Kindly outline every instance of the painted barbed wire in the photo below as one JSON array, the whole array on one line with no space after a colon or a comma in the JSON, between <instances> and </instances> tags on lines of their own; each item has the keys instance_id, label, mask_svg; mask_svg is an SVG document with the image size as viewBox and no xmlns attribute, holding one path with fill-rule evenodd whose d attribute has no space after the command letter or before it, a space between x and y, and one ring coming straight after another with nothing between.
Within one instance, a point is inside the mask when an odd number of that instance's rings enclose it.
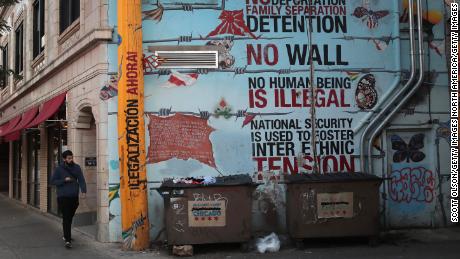
<instances>
[{"instance_id":1,"label":"painted barbed wire","mask_svg":"<svg viewBox=\"0 0 460 259\"><path fill-rule=\"evenodd\" d=\"M387 36L374 37L362 36L356 36L348 35L344 35L341 37L334 37L331 39L340 39L349 41L358 40L368 40L366 41L373 40L392 41L399 39L401 39L401 37L399 36L391 36L393 35Z\"/></svg>"},{"instance_id":2,"label":"painted barbed wire","mask_svg":"<svg viewBox=\"0 0 460 259\"><path fill-rule=\"evenodd\" d=\"M178 1L176 2L169 3L165 2L161 3L161 1L157 0L156 3L146 3L156 7L153 9L148 11L151 11L159 9L163 11L191 11L189 12L196 10L225 10L225 1L227 0L221 0L221 3L214 4L212 3L201 3L197 2L193 3L183 3Z\"/></svg>"},{"instance_id":3,"label":"painted barbed wire","mask_svg":"<svg viewBox=\"0 0 460 259\"><path fill-rule=\"evenodd\" d=\"M220 6L219 4L205 3L183 3L179 2L169 3L163 3L164 9L165 11L170 10L182 10L186 11L201 10L225 10L225 1L227 0L221 0Z\"/></svg>"},{"instance_id":4,"label":"painted barbed wire","mask_svg":"<svg viewBox=\"0 0 460 259\"><path fill-rule=\"evenodd\" d=\"M219 115L220 114L214 112L204 111L199 110L199 112L185 111L173 111L172 108L162 108L158 111L147 111L143 113L146 115L157 115L161 117L167 117L175 114L178 113L185 115L190 115L199 117L203 119L208 119L211 117L218 117ZM293 112L249 112L246 110L239 110L237 111L229 114L231 117L240 118L248 116L279 116L288 115L292 113Z\"/></svg>"},{"instance_id":5,"label":"painted barbed wire","mask_svg":"<svg viewBox=\"0 0 460 259\"><path fill-rule=\"evenodd\" d=\"M195 37L192 35L183 35L178 37L165 39L151 40L146 40L142 42L145 43L155 43L174 42L178 42L178 44L186 42L199 41L221 40L237 40L235 41L244 40L250 40L254 39L252 37L242 36L233 36L235 35L227 36L221 36L223 37L216 36L212 36L208 38L204 37L200 35ZM291 39L295 37L290 37L286 36L282 37L264 37L262 36L257 39L262 40L274 40Z\"/></svg>"},{"instance_id":6,"label":"painted barbed wire","mask_svg":"<svg viewBox=\"0 0 460 259\"><path fill-rule=\"evenodd\" d=\"M219 69L188 69L180 70L181 73L196 73L200 74L217 73L234 73L235 75L250 74L269 73L286 74L301 73L305 73L309 72L309 69L293 69L289 68L277 69L247 69L247 67L235 67L237 68ZM371 73L400 73L404 71L400 70L392 70L381 68L326 68L322 69L315 69L315 72L342 72L346 73L348 72ZM160 68L154 71L145 73L145 75L157 75L159 76L168 75L171 73L171 69L164 69Z\"/></svg>"},{"instance_id":7,"label":"painted barbed wire","mask_svg":"<svg viewBox=\"0 0 460 259\"><path fill-rule=\"evenodd\" d=\"M294 112L248 112L247 109L243 110L238 110L235 112L230 112L225 114L225 117L220 113L216 112L212 112L199 110L198 112L188 111L174 111L171 106L170 108L162 108L157 111L145 111L144 116L152 115L156 115L160 117L166 117L171 116L176 114L180 114L199 117L203 119L207 120L212 117L218 118L222 116L227 119L234 117L236 122L240 118L244 118L242 128L247 125L252 121L258 116L285 116L290 114ZM108 115L117 115L119 112L109 112Z\"/></svg>"}]
</instances>

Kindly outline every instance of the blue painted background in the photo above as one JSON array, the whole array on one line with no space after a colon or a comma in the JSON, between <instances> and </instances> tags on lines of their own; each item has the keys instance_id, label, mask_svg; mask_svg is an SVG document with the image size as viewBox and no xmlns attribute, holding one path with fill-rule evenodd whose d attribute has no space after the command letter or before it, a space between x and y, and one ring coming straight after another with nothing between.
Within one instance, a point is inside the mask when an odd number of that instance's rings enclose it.
<instances>
[{"instance_id":1,"label":"blue painted background","mask_svg":"<svg viewBox=\"0 0 460 259\"><path fill-rule=\"evenodd\" d=\"M359 0L346 0L347 33L313 33L313 43L319 45L328 44L333 50L337 44L342 46L342 57L349 62L349 66L327 66L315 65L314 77L348 77L347 72L361 71L355 80L351 80L351 88L345 90L345 101L351 105L347 108L317 108L316 118L353 118L351 129L355 131L354 140L354 155L359 155L360 128L371 111L358 108L355 99L355 92L359 80L368 73L362 69L369 69L376 79L375 87L379 101L373 110L378 108L381 101L398 85L408 69L408 60L407 33L400 35L400 29L406 26L399 21L404 9L400 1L376 0L365 1ZM281 33L257 31L253 33L260 39L235 40L230 52L235 59L235 64L227 71L216 72L211 70L206 74L200 74L195 85L176 88L165 88L159 87L168 80L169 75L145 75L145 112L158 112L164 108L172 108L172 111L184 111L197 113L201 111L213 112L223 97L233 111L244 110L257 113L290 113L289 115L256 117L256 120L265 119L298 119L302 121L310 117L310 108L276 108L272 105L262 109L250 109L248 98L248 77L259 76L266 78L280 76L308 76L307 72L288 74L278 74L279 69L309 69L309 65L297 66L289 64L285 48L285 44L308 44L308 33ZM257 163L252 159L251 132L250 124L242 128L244 117L230 119L211 117L207 124L216 130L210 135L216 167L214 168L193 159L183 160L174 158L167 161L147 165L149 188L149 208L152 239L157 238L163 227L162 211L163 211L162 199L153 188L158 186L158 182L169 177L202 176L206 175L217 176L221 173L227 175L241 173L252 174L257 171ZM165 10L160 21L145 20L143 24L143 42L168 39L177 39L181 36L205 37L221 23L219 16L222 12L222 1L160 1ZM117 135L117 99L109 99L109 145L110 185L115 186L119 181ZM247 44L275 44L279 49L279 63L275 66L247 64ZM438 92L447 92L446 60L444 52L440 57L434 50L429 50L430 69L441 72L433 83ZM110 204L110 240L115 241L120 239L121 233L120 208L119 199L113 199ZM355 9L361 5L372 11L389 10L389 15L379 19L376 28L368 28L366 17L360 19L352 15ZM175 41L156 43L144 43L145 54L149 56L148 47L157 45L168 46L177 46L204 45L210 40L205 39L188 42ZM109 47L109 70L113 73L117 73L117 48L114 32L114 41ZM200 2L212 3L211 7L216 9L196 9L188 11L187 7L170 5L175 2L181 2L185 4ZM225 1L225 10L246 10L246 1L240 0ZM116 30L116 0L109 0L109 22ZM393 37L385 50L377 50L375 43L368 38L380 39L382 37ZM257 74L236 74L232 71L236 68L244 68L248 71L259 70L273 70ZM437 9L446 14L442 1L430 0L428 9ZM444 39L443 23L434 26L434 37ZM146 11L158 8L157 1L144 1L143 10ZM426 115L417 114L405 119L406 123L423 121ZM380 169L378 174L384 176L393 165L389 162ZM429 101L425 99L415 105L423 110ZM433 101L442 111L446 109L439 101ZM407 208L399 208L396 213L409 213ZM434 159L425 166L434 170ZM300 152L299 142L295 140L296 154ZM148 148L150 136L147 129L146 142ZM355 169L359 171L359 161L355 159ZM215 36L223 38L229 34ZM431 209L423 213L433 213ZM286 39L273 39L286 36ZM434 41L437 45L443 41ZM335 56L335 50L329 54ZM444 115L435 115L442 119Z\"/></svg>"}]
</instances>

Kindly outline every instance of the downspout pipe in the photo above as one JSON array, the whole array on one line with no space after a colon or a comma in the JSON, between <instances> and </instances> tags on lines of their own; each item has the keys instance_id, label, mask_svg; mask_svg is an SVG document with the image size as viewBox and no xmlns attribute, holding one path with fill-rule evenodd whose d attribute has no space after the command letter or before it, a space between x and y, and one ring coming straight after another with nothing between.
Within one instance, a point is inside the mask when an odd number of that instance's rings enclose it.
<instances>
[{"instance_id":1,"label":"downspout pipe","mask_svg":"<svg viewBox=\"0 0 460 259\"><path fill-rule=\"evenodd\" d=\"M419 64L420 62L418 80L415 85L403 99L397 104L395 108L391 110L390 114L383 120L380 123L374 131L369 140L367 152L369 158L371 158L372 150L372 142L380 132L398 111L404 106L417 91L422 84L423 84L425 67L424 60L424 41L423 22L422 11L423 13L422 0L417 0L417 9L418 41L418 46ZM372 174L373 172L373 166L372 161L373 160L369 159L368 167L369 169L369 173Z\"/></svg>"},{"instance_id":2,"label":"downspout pipe","mask_svg":"<svg viewBox=\"0 0 460 259\"><path fill-rule=\"evenodd\" d=\"M412 86L416 77L415 41L414 25L413 4L414 0L409 0L409 27L410 49L410 57L411 61L410 64L411 66L409 79L406 83L396 94L392 95L391 99L386 106L383 107L381 111L377 115L368 125L364 130L361 136L360 143L360 168L361 172L366 172L366 153L365 149L366 145L366 138L371 130L374 126L394 105L398 97L411 86ZM371 163L371 158L369 157L369 163ZM372 141L369 141L369 142L372 147Z\"/></svg>"}]
</instances>

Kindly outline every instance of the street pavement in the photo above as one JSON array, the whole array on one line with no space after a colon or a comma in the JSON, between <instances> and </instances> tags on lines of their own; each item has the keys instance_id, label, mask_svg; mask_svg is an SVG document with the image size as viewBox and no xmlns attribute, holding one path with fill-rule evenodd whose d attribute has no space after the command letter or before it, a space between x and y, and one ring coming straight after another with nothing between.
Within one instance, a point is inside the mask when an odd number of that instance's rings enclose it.
<instances>
[{"instance_id":1,"label":"street pavement","mask_svg":"<svg viewBox=\"0 0 460 259\"><path fill-rule=\"evenodd\" d=\"M237 245L217 245L195 246L195 257L208 259L226 258L230 259L237 258L314 258L323 259L370 258L374 259L387 258L440 258L444 259L453 258L460 258L460 227L431 230L406 230L386 232L382 237L381 244L375 247L370 247L365 239L355 238L349 238L314 240L306 240L304 249L296 249L286 242L280 252L260 255L255 252L241 253ZM27 208L15 201L12 201L0 194L0 259L90 259L147 258L172 258L165 249L155 248L145 252L125 252L120 250L120 244L111 244L97 242L91 237L79 231L73 231L74 242L71 251L63 247L62 234L60 222L52 217L44 215L34 209Z\"/></svg>"},{"instance_id":2,"label":"street pavement","mask_svg":"<svg viewBox=\"0 0 460 259\"><path fill-rule=\"evenodd\" d=\"M92 245L93 241L79 233L73 232L75 240L75 250L70 251L65 249L63 245L61 226L59 222L49 217L45 216L34 210L23 206L14 201L9 200L4 196L0 194L0 258L3 259L50 259L59 258L74 259L92 258L96 259L111 258L102 253Z\"/></svg>"}]
</instances>

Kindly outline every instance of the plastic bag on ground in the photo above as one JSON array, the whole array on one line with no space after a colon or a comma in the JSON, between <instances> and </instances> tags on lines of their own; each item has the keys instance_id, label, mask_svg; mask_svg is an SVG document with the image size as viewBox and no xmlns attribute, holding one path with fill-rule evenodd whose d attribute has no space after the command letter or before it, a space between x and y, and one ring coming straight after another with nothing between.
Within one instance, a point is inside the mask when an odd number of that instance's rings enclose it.
<instances>
[{"instance_id":1,"label":"plastic bag on ground","mask_svg":"<svg viewBox=\"0 0 460 259\"><path fill-rule=\"evenodd\" d=\"M273 233L263 238L258 239L256 245L257 249L259 253L274 252L275 252L279 251L280 247L280 241L278 237L275 233Z\"/></svg>"},{"instance_id":2,"label":"plastic bag on ground","mask_svg":"<svg viewBox=\"0 0 460 259\"><path fill-rule=\"evenodd\" d=\"M216 178L211 176L205 176L203 182L204 186L205 185L215 184L216 182Z\"/></svg>"}]
</instances>

